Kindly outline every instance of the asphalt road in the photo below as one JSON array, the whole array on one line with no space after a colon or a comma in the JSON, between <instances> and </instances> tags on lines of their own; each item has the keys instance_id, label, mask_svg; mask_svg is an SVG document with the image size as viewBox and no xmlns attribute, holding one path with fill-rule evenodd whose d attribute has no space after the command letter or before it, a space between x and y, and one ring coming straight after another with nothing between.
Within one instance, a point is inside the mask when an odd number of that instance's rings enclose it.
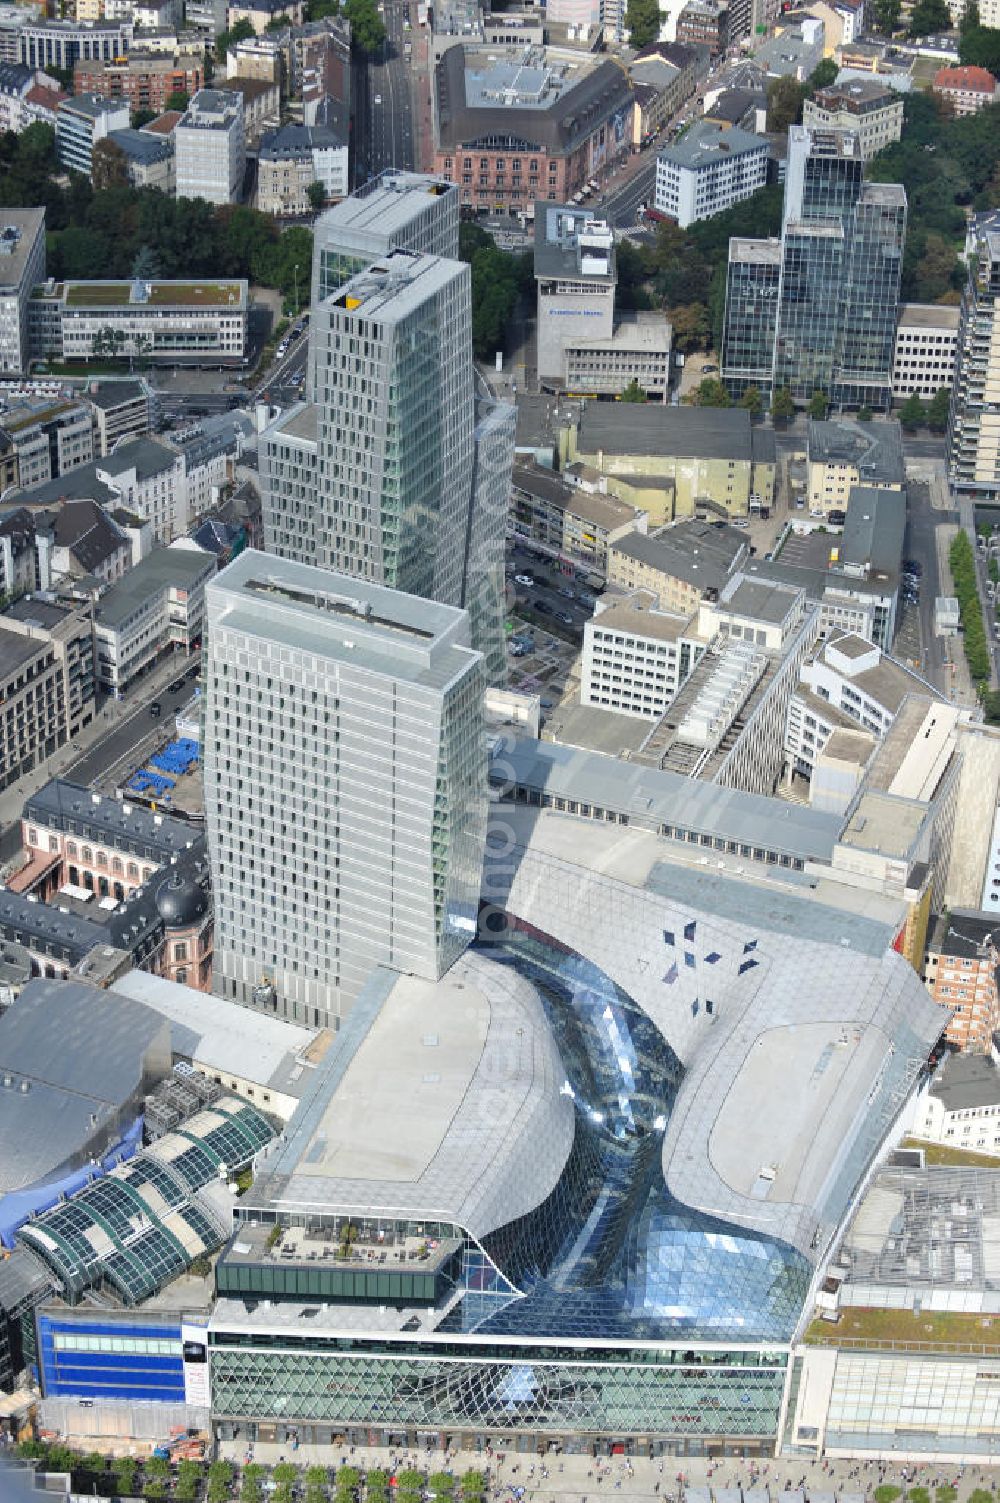
<instances>
[{"instance_id":1,"label":"asphalt road","mask_svg":"<svg viewBox=\"0 0 1000 1503\"><path fill-rule=\"evenodd\" d=\"M354 65L352 101L355 148L355 181L358 186L388 167L412 168L414 164L414 145L410 69L403 50L414 34L405 27L404 21L415 22L416 0L385 0L383 18L388 37L377 55L368 60L360 59Z\"/></svg>"},{"instance_id":2,"label":"asphalt road","mask_svg":"<svg viewBox=\"0 0 1000 1503\"><path fill-rule=\"evenodd\" d=\"M265 399L277 406L286 407L299 400L298 388L304 380L308 363L309 335L307 324L306 330L292 345L284 359L272 366L264 379L260 381L254 392L254 399Z\"/></svg>"},{"instance_id":3,"label":"asphalt road","mask_svg":"<svg viewBox=\"0 0 1000 1503\"><path fill-rule=\"evenodd\" d=\"M634 176L619 188L611 191L598 201L597 209L615 228L627 228L637 223L640 206L650 204L653 198L656 163L655 153L650 149L647 160Z\"/></svg>"},{"instance_id":4,"label":"asphalt road","mask_svg":"<svg viewBox=\"0 0 1000 1503\"><path fill-rule=\"evenodd\" d=\"M249 404L250 398L246 393L217 391L182 394L175 396L161 395L160 407L164 423L171 426L197 419L201 415L222 413Z\"/></svg>"},{"instance_id":5,"label":"asphalt road","mask_svg":"<svg viewBox=\"0 0 1000 1503\"><path fill-rule=\"evenodd\" d=\"M593 613L594 593L586 589L581 582L574 581L550 567L523 545L512 544L509 558L517 573L532 577L534 583L531 587L518 584L512 574L507 578L508 594L519 605L535 611L557 635L571 635L575 641L582 639L584 625ZM561 591L571 588L577 598L571 601ZM547 609L537 611L538 601ZM569 616L569 621L559 620L563 616Z\"/></svg>"},{"instance_id":6,"label":"asphalt road","mask_svg":"<svg viewBox=\"0 0 1000 1503\"><path fill-rule=\"evenodd\" d=\"M181 688L173 692L169 687L157 690L153 683L137 688L125 703L105 705L104 715L110 711L108 732L60 774L73 781L90 786L116 779L119 771L130 774L144 744L160 741L171 727L173 715L191 700L195 685L192 680L185 678ZM182 678L192 665L189 660L178 657L175 672ZM154 701L162 704L162 715L156 719L151 715L149 706Z\"/></svg>"},{"instance_id":7,"label":"asphalt road","mask_svg":"<svg viewBox=\"0 0 1000 1503\"><path fill-rule=\"evenodd\" d=\"M51 761L48 776L58 776L85 786L99 787L103 792L126 780L139 762L172 732L174 714L191 700L195 687L194 680L185 678L181 689L171 691L169 684L184 676L197 661L178 655L177 659L155 677L134 687L124 703L106 702L98 713L107 730L73 760L63 764L61 758L72 748L67 748ZM16 818L0 832L0 863L9 860L20 847L20 821ZM157 719L150 715L149 706L155 700L162 704L162 714Z\"/></svg>"},{"instance_id":8,"label":"asphalt road","mask_svg":"<svg viewBox=\"0 0 1000 1503\"><path fill-rule=\"evenodd\" d=\"M923 652L923 675L943 691L948 687L942 643L934 630L934 602L940 592L937 550L934 533L938 524L958 520L951 513L935 510L931 507L929 490L926 484L911 481L908 487L908 512L903 556L917 560L922 566L919 603L920 635Z\"/></svg>"}]
</instances>

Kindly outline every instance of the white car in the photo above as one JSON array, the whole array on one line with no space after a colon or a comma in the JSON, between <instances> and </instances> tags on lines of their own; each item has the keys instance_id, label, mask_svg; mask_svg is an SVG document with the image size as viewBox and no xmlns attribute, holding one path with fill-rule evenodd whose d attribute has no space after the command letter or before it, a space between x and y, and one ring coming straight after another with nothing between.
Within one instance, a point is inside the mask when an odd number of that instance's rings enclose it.
<instances>
[{"instance_id":1,"label":"white car","mask_svg":"<svg viewBox=\"0 0 1000 1503\"><path fill-rule=\"evenodd\" d=\"M381 94L376 94L374 97L374 105L381 106L383 102Z\"/></svg>"},{"instance_id":2,"label":"white car","mask_svg":"<svg viewBox=\"0 0 1000 1503\"><path fill-rule=\"evenodd\" d=\"M513 577L516 583L524 587L530 588L534 586L535 582L532 576L525 574L517 574Z\"/></svg>"}]
</instances>

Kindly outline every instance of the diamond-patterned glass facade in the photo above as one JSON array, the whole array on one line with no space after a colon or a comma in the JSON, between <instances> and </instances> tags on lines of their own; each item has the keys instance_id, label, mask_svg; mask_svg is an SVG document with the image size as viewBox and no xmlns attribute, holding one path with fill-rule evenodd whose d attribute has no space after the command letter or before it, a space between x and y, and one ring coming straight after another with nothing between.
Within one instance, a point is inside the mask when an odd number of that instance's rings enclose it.
<instances>
[{"instance_id":1,"label":"diamond-patterned glass facade","mask_svg":"<svg viewBox=\"0 0 1000 1503\"><path fill-rule=\"evenodd\" d=\"M253 1421L283 1417L297 1424L460 1428L490 1432L528 1428L563 1434L616 1433L770 1439L776 1430L784 1378L784 1354L761 1349L788 1339L808 1284L810 1267L796 1250L683 1206L666 1190L661 1163L663 1134L685 1072L677 1056L647 1014L595 965L543 936L523 929L513 943L488 947L491 960L532 981L567 1072L563 1091L574 1101L575 1131L569 1158L552 1192L534 1209L476 1241L467 1237L455 1294L433 1324L434 1342L328 1338L335 1310L307 1336L294 1321L285 1333L227 1331L224 1314L212 1323L212 1389L216 1418ZM722 1342L747 1341L747 1350L643 1348L640 1342ZM698 939L692 922L683 937L696 966Z\"/></svg>"},{"instance_id":2,"label":"diamond-patterned glass facade","mask_svg":"<svg viewBox=\"0 0 1000 1503\"><path fill-rule=\"evenodd\" d=\"M551 1360L544 1353L511 1354L504 1360L473 1360L471 1355L440 1356L428 1350L418 1355L382 1356L345 1352L287 1350L281 1338L256 1338L255 1350L215 1345L211 1348L213 1409L217 1419L284 1418L304 1425L422 1427L435 1430L457 1428L489 1433L536 1430L557 1434L631 1435L646 1434L694 1438L718 1436L767 1440L775 1435L785 1376L784 1357L718 1352L708 1365L696 1365L695 1353L678 1351L586 1353L556 1350Z\"/></svg>"}]
</instances>

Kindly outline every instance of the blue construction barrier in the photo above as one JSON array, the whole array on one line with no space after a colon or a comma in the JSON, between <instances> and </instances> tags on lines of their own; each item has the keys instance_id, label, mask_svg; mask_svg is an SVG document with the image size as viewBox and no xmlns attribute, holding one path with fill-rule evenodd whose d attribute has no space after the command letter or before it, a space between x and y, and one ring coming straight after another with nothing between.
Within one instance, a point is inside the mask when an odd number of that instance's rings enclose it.
<instances>
[{"instance_id":1,"label":"blue construction barrier","mask_svg":"<svg viewBox=\"0 0 1000 1503\"><path fill-rule=\"evenodd\" d=\"M133 774L127 785L127 789L136 793L150 793L158 795L173 787L175 781L173 777L143 769Z\"/></svg>"},{"instance_id":2,"label":"blue construction barrier","mask_svg":"<svg viewBox=\"0 0 1000 1503\"><path fill-rule=\"evenodd\" d=\"M172 774L176 777L191 771L197 765L199 758L198 742L191 738L178 738L156 753L150 760L153 767Z\"/></svg>"}]
</instances>

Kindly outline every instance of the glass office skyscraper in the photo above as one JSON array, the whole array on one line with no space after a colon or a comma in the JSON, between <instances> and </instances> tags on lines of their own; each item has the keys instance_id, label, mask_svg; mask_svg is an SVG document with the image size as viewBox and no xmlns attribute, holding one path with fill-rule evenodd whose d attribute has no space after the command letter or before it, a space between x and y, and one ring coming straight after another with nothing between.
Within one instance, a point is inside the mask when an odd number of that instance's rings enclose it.
<instances>
[{"instance_id":1,"label":"glass office skyscraper","mask_svg":"<svg viewBox=\"0 0 1000 1503\"><path fill-rule=\"evenodd\" d=\"M469 267L461 262L400 250L383 257L314 307L311 335L315 355L318 464L317 500L323 523L316 528L316 564L456 606L461 603L466 530L471 502L473 380Z\"/></svg>"},{"instance_id":2,"label":"glass office skyscraper","mask_svg":"<svg viewBox=\"0 0 1000 1503\"><path fill-rule=\"evenodd\" d=\"M891 401L891 378L906 220L906 197L901 185L864 183L860 141L851 131L791 128L781 242L731 240L722 359L722 378L734 395L756 385L765 395L786 386L796 398L806 401L818 389L839 405L887 408Z\"/></svg>"},{"instance_id":3,"label":"glass office skyscraper","mask_svg":"<svg viewBox=\"0 0 1000 1503\"><path fill-rule=\"evenodd\" d=\"M782 242L778 240L732 239L730 245L727 279L726 314L723 336L722 364L727 385L742 392L752 386L767 392L771 384L782 258Z\"/></svg>"},{"instance_id":4,"label":"glass office skyscraper","mask_svg":"<svg viewBox=\"0 0 1000 1503\"><path fill-rule=\"evenodd\" d=\"M307 400L282 415L263 435L261 449L266 550L470 610L475 645L486 657L488 678L499 683L505 675L503 553L513 457L514 411L494 401L472 362L470 269L458 259L457 190L419 174L389 174L323 216L316 226Z\"/></svg>"}]
</instances>

